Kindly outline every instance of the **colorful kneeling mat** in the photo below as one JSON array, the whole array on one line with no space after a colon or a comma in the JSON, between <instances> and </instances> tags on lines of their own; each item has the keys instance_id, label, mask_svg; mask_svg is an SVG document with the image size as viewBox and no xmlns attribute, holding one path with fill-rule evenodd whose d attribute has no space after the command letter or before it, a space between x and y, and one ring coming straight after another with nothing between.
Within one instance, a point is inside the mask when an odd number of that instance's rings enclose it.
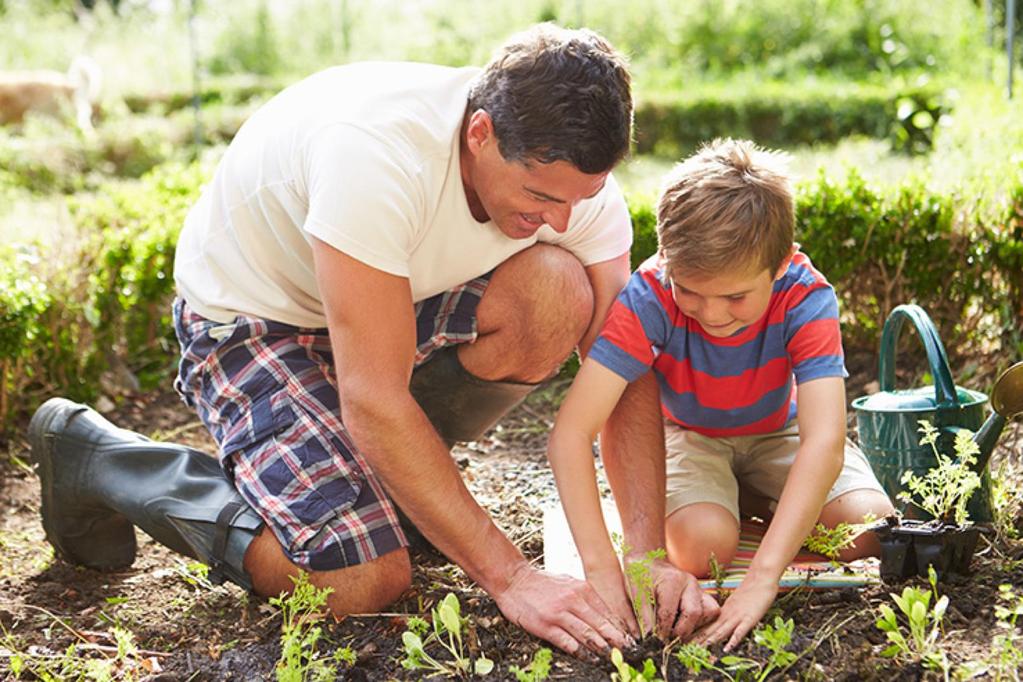
<instances>
[{"instance_id":1,"label":"colorful kneeling mat","mask_svg":"<svg viewBox=\"0 0 1023 682\"><path fill-rule=\"evenodd\" d=\"M779 581L780 591L786 591L800 587L814 589L835 589L854 587L880 582L878 562L874 560L865 560L848 563L831 562L823 556L803 550L791 563ZM584 572L564 512L559 504L546 508L543 516L544 568L550 572L570 575L582 579ZM713 579L700 580L701 587L707 590L738 588L767 529L767 524L758 520L744 520L741 525L739 548L733 561L725 568L723 580L720 585ZM608 533L621 535L621 523L613 503L606 500L601 504Z\"/></svg>"}]
</instances>

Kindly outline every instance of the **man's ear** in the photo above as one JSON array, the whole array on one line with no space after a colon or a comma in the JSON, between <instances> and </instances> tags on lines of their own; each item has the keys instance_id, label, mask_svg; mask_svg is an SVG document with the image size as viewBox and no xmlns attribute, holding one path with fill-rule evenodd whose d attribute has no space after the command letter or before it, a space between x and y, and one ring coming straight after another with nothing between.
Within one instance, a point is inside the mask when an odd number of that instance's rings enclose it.
<instances>
[{"instance_id":1,"label":"man's ear","mask_svg":"<svg viewBox=\"0 0 1023 682\"><path fill-rule=\"evenodd\" d=\"M492 119L486 111L481 109L478 109L469 116L466 132L466 139L469 150L475 155L494 137L494 132Z\"/></svg>"},{"instance_id":2,"label":"man's ear","mask_svg":"<svg viewBox=\"0 0 1023 682\"><path fill-rule=\"evenodd\" d=\"M798 251L799 245L794 243L791 247L789 253L782 262L774 277L774 281L781 279L787 271L796 252Z\"/></svg>"}]
</instances>

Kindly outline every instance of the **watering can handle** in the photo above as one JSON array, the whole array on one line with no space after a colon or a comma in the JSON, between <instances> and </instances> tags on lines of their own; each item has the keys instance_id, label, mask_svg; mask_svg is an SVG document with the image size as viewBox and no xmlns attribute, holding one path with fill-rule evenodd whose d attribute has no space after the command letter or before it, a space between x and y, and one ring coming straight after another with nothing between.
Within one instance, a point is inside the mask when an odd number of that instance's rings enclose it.
<instances>
[{"instance_id":1,"label":"watering can handle","mask_svg":"<svg viewBox=\"0 0 1023 682\"><path fill-rule=\"evenodd\" d=\"M893 391L895 382L895 355L898 338L904 323L907 319L914 324L925 349L936 392L936 403L938 407L958 407L959 399L951 373L946 353L933 322L922 308L914 304L904 304L896 307L889 315L884 325L881 341L880 358L880 391Z\"/></svg>"}]
</instances>

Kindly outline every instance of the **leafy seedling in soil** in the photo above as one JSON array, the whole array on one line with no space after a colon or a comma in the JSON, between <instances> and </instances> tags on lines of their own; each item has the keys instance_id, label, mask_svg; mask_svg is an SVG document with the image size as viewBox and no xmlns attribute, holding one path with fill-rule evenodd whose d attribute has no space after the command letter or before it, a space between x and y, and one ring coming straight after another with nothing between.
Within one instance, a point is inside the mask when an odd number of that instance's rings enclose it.
<instances>
[{"instance_id":1,"label":"leafy seedling in soil","mask_svg":"<svg viewBox=\"0 0 1023 682\"><path fill-rule=\"evenodd\" d=\"M640 669L635 668L625 661L622 652L616 648L611 651L611 662L615 669L611 676L612 682L664 682L657 675L657 671L656 666L650 658L645 659Z\"/></svg>"},{"instance_id":2,"label":"leafy seedling in soil","mask_svg":"<svg viewBox=\"0 0 1023 682\"><path fill-rule=\"evenodd\" d=\"M353 666L356 657L349 647L337 648L331 656L323 657L316 646L322 635L322 629L318 623L323 617L328 598L334 589L327 587L320 589L311 584L306 573L300 572L297 577L292 577L295 587L290 595L283 594L268 601L282 610L281 655L275 670L277 682L304 682L308 680L324 681L337 679L339 665Z\"/></svg>"},{"instance_id":3,"label":"leafy seedling in soil","mask_svg":"<svg viewBox=\"0 0 1023 682\"><path fill-rule=\"evenodd\" d=\"M908 632L904 630L894 610L884 603L880 607L880 616L876 622L876 627L885 633L890 644L881 655L903 662L921 662L925 668L940 671L947 676L949 668L948 658L938 641L941 634L942 621L949 604L948 596L939 596L936 588L937 574L932 566L928 574L931 590L906 586L901 595L890 594L907 622ZM932 595L935 602L931 605Z\"/></svg>"},{"instance_id":4,"label":"leafy seedling in soil","mask_svg":"<svg viewBox=\"0 0 1023 682\"><path fill-rule=\"evenodd\" d=\"M972 468L977 462L979 447L972 439L973 433L965 428L957 431L954 442L955 460L939 451L936 444L940 433L928 420L920 420L921 445L930 445L938 463L922 476L918 476L912 471L907 471L900 481L909 489L898 494L899 499L916 505L942 523L964 526L968 520L967 504L972 495L981 485L980 475Z\"/></svg>"},{"instance_id":5,"label":"leafy seedling in soil","mask_svg":"<svg viewBox=\"0 0 1023 682\"><path fill-rule=\"evenodd\" d=\"M631 560L627 558L633 549L616 532L611 538L624 562L624 572L632 590L632 606L640 631L641 639L645 639L648 635L653 633L653 623L646 624L645 611L649 607L651 613L656 614L656 595L654 582L650 572L652 562L666 558L666 549L660 548L648 551L640 558Z\"/></svg>"},{"instance_id":6,"label":"leafy seedling in soil","mask_svg":"<svg viewBox=\"0 0 1023 682\"><path fill-rule=\"evenodd\" d=\"M999 600L1005 603L996 606L995 613L1000 633L993 638L994 658L991 671L996 682L1003 680L1019 680L1019 672L1023 667L1023 651L1020 647L1023 637L1017 629L1017 622L1023 614L1023 595L1017 595L1011 585L1003 584L999 586Z\"/></svg>"},{"instance_id":7,"label":"leafy seedling in soil","mask_svg":"<svg viewBox=\"0 0 1023 682\"><path fill-rule=\"evenodd\" d=\"M430 676L466 677L471 673L481 677L493 671L494 662L483 653L473 662L464 652L462 633L468 623L468 618L462 617L459 601L453 593L449 593L432 612L432 628L423 618L411 617L407 624L407 629L402 635L404 655L400 665L409 670L429 671ZM432 644L438 646L451 657L451 661L441 660L426 651Z\"/></svg>"},{"instance_id":8,"label":"leafy seedling in soil","mask_svg":"<svg viewBox=\"0 0 1023 682\"><path fill-rule=\"evenodd\" d=\"M836 565L841 551L852 546L860 535L870 529L876 520L872 515L867 515L862 523L852 524L841 522L833 528L827 528L824 524L818 523L804 542L803 546L810 551L824 556L830 560L832 565Z\"/></svg>"},{"instance_id":9,"label":"leafy seedling in soil","mask_svg":"<svg viewBox=\"0 0 1023 682\"><path fill-rule=\"evenodd\" d=\"M749 658L729 654L717 660L706 646L692 642L681 645L675 657L692 674L697 675L704 670L712 670L733 681L751 679L761 682L773 673L786 670L800 657L787 649L791 643L794 624L793 619L784 620L780 617L775 617L773 624L765 624L754 631L754 642L767 649L770 653L765 664Z\"/></svg>"},{"instance_id":10,"label":"leafy seedling in soil","mask_svg":"<svg viewBox=\"0 0 1023 682\"><path fill-rule=\"evenodd\" d=\"M724 566L718 560L715 554L712 552L709 558L709 577L714 580L715 586L715 597L720 606L724 604L731 592L731 590L724 588L724 584L727 577L727 572Z\"/></svg>"},{"instance_id":11,"label":"leafy seedling in soil","mask_svg":"<svg viewBox=\"0 0 1023 682\"><path fill-rule=\"evenodd\" d=\"M509 667L509 672L515 676L518 682L542 682L548 678L550 672L552 659L552 653L551 649L545 647L537 650L529 664L523 668L513 665Z\"/></svg>"},{"instance_id":12,"label":"leafy seedling in soil","mask_svg":"<svg viewBox=\"0 0 1023 682\"><path fill-rule=\"evenodd\" d=\"M0 623L3 633L2 648L8 652L7 665L14 679L21 679L22 673L31 673L32 679L49 680L132 680L145 678L161 670L153 652L140 652L135 643L134 635L126 629L115 626L108 631L110 639L115 645L113 653L101 649L99 657L90 656L86 647L97 646L54 615L47 612L54 620L83 641L70 644L62 654L54 654L44 651L22 651L15 637Z\"/></svg>"}]
</instances>

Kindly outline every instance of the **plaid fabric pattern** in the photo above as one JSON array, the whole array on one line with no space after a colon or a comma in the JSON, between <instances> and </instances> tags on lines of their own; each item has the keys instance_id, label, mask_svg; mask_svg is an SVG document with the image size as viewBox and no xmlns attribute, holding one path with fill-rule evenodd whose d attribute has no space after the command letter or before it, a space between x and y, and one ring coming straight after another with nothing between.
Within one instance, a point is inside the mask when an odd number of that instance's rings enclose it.
<instances>
[{"instance_id":1,"label":"plaid fabric pattern","mask_svg":"<svg viewBox=\"0 0 1023 682\"><path fill-rule=\"evenodd\" d=\"M174 301L173 317L182 355L174 388L197 413L218 444L220 463L246 501L262 516L292 561L310 570L330 570L366 562L408 544L391 501L357 449L340 417L337 381L327 329L299 328L266 320L242 316L225 325L195 314L181 298ZM416 304L417 333L416 366L420 366L436 351L445 346L474 341L477 335L475 311L489 281L489 274Z\"/></svg>"}]
</instances>

